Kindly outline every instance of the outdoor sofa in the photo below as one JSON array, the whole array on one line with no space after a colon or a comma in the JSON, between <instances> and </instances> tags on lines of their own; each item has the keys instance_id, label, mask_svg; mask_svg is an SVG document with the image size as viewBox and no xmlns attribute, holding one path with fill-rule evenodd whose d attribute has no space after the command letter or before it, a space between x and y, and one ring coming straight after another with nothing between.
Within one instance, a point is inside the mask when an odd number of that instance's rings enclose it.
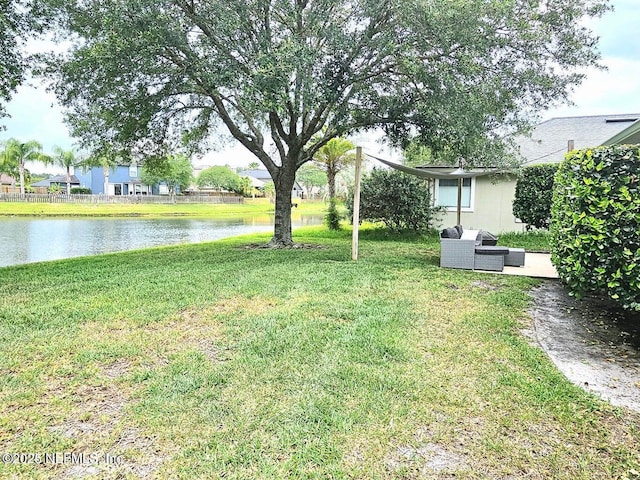
<instances>
[{"instance_id":1,"label":"outdoor sofa","mask_svg":"<svg viewBox=\"0 0 640 480\"><path fill-rule=\"evenodd\" d=\"M441 248L440 267L476 270L503 271L504 266L523 266L525 258L524 249L495 246L495 237L480 230L464 230L461 225L444 229L441 234Z\"/></svg>"}]
</instances>

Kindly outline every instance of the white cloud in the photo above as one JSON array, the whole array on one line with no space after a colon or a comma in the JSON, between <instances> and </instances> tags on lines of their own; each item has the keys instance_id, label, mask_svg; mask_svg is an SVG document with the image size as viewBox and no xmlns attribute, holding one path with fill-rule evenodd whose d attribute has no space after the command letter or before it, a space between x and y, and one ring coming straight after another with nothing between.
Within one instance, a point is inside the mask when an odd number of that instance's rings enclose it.
<instances>
[{"instance_id":1,"label":"white cloud","mask_svg":"<svg viewBox=\"0 0 640 480\"><path fill-rule=\"evenodd\" d=\"M570 97L575 106L563 106L551 109L543 117L548 118L562 116L601 115L612 114L640 113L640 59L636 60L613 58L609 58L602 63L609 68L605 71L593 69L582 84L574 92Z\"/></svg>"},{"instance_id":2,"label":"white cloud","mask_svg":"<svg viewBox=\"0 0 640 480\"><path fill-rule=\"evenodd\" d=\"M250 163L258 161L257 157L242 145L238 143L234 145L230 145L219 151L213 151L209 152L197 160L193 161L193 164L210 166L217 165L227 165L232 168L239 167L246 167Z\"/></svg>"},{"instance_id":3,"label":"white cloud","mask_svg":"<svg viewBox=\"0 0 640 480\"><path fill-rule=\"evenodd\" d=\"M4 139L14 137L23 141L36 139L42 143L46 151L50 151L55 144L68 149L73 142L66 126L63 122L63 115L54 95L46 91L45 87L39 84L20 86L13 99L7 106L7 112L11 117L4 121L7 130L0 132L0 138Z\"/></svg>"}]
</instances>

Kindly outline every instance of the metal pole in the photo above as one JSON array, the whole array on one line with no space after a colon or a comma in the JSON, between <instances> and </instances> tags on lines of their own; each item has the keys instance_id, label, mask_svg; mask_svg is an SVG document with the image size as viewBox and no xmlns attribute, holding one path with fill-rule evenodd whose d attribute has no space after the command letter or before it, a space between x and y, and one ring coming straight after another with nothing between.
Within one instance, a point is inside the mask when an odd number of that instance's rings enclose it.
<instances>
[{"instance_id":1,"label":"metal pole","mask_svg":"<svg viewBox=\"0 0 640 480\"><path fill-rule=\"evenodd\" d=\"M459 176L458 181L457 203L457 221L456 225L461 225L461 208L462 196L463 178Z\"/></svg>"},{"instance_id":2,"label":"metal pole","mask_svg":"<svg viewBox=\"0 0 640 480\"><path fill-rule=\"evenodd\" d=\"M357 262L358 256L359 226L360 211L359 213L360 205L360 180L361 174L362 152L362 147L356 147L355 179L353 209L353 222L352 245L352 260Z\"/></svg>"}]
</instances>

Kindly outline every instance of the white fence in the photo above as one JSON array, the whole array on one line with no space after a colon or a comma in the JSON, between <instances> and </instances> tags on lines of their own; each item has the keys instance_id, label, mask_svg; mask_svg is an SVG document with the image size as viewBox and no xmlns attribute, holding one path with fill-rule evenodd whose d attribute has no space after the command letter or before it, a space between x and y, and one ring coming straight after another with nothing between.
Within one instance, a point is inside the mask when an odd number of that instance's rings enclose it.
<instances>
[{"instance_id":1,"label":"white fence","mask_svg":"<svg viewBox=\"0 0 640 480\"><path fill-rule=\"evenodd\" d=\"M213 204L239 204L244 203L244 198L239 196L218 196L196 195L175 196L173 197L166 195L141 195L119 196L98 195L86 194L74 194L70 195L60 194L34 194L30 193L22 195L19 193L0 193L0 202L54 203L98 204L170 204L174 203L183 204L194 204L198 203Z\"/></svg>"}]
</instances>

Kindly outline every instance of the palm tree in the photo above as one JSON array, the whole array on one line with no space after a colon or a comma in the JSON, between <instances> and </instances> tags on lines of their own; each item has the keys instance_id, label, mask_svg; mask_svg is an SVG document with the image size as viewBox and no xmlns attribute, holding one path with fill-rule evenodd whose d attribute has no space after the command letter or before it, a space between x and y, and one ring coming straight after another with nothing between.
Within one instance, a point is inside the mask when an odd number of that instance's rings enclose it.
<instances>
[{"instance_id":1,"label":"palm tree","mask_svg":"<svg viewBox=\"0 0 640 480\"><path fill-rule=\"evenodd\" d=\"M335 183L337 174L347 165L354 163L355 159L355 153L351 151L355 148L353 143L346 139L338 137L330 140L322 147L319 150L314 157L314 161L318 162L323 164L327 174L328 188L329 198L330 202L335 202Z\"/></svg>"},{"instance_id":2,"label":"palm tree","mask_svg":"<svg viewBox=\"0 0 640 480\"><path fill-rule=\"evenodd\" d=\"M71 190L71 168L77 165L77 160L73 150L65 150L55 145L54 149L54 156L53 161L58 165L66 169L66 194L70 196Z\"/></svg>"},{"instance_id":3,"label":"palm tree","mask_svg":"<svg viewBox=\"0 0 640 480\"><path fill-rule=\"evenodd\" d=\"M52 162L49 156L42 153L42 145L38 142L34 140L22 143L13 137L6 142L2 155L3 159L2 163L6 165L13 165L17 166L20 180L20 193L23 197L25 193L25 165L27 161L38 161L48 165Z\"/></svg>"},{"instance_id":4,"label":"palm tree","mask_svg":"<svg viewBox=\"0 0 640 480\"><path fill-rule=\"evenodd\" d=\"M0 150L0 174L3 173L8 175L14 179L18 177L18 166L5 154L5 150Z\"/></svg>"}]
</instances>

